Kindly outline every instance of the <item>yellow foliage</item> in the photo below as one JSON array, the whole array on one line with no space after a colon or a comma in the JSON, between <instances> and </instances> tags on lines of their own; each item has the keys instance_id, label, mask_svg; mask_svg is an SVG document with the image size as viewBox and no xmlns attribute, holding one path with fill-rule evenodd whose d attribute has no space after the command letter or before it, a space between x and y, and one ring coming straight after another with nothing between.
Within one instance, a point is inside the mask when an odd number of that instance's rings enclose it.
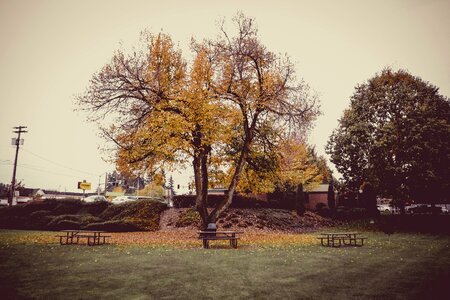
<instances>
[{"instance_id":1,"label":"yellow foliage","mask_svg":"<svg viewBox=\"0 0 450 300\"><path fill-rule=\"evenodd\" d=\"M157 184L153 182L148 184L144 187L145 188L139 190L137 193L137 195L142 196L154 197L161 198L164 196L164 188L160 185Z\"/></svg>"},{"instance_id":2,"label":"yellow foliage","mask_svg":"<svg viewBox=\"0 0 450 300\"><path fill-rule=\"evenodd\" d=\"M125 193L125 190L120 186L116 186L118 187L114 187L112 192L115 193Z\"/></svg>"},{"instance_id":3,"label":"yellow foliage","mask_svg":"<svg viewBox=\"0 0 450 300\"><path fill-rule=\"evenodd\" d=\"M281 155L280 165L277 175L281 187L286 186L294 187L302 183L306 188L306 190L314 188L321 183L324 178L315 162L310 157L307 146L301 141L294 139L289 139L280 145L279 152Z\"/></svg>"}]
</instances>

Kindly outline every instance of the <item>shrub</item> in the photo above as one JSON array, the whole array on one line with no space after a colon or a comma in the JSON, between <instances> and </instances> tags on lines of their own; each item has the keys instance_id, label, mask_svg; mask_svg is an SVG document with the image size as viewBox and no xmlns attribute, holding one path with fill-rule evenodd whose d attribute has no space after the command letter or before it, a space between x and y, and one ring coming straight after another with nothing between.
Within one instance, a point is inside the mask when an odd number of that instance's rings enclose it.
<instances>
[{"instance_id":1,"label":"shrub","mask_svg":"<svg viewBox=\"0 0 450 300\"><path fill-rule=\"evenodd\" d=\"M25 205L12 206L14 207L3 209L0 218L0 228L11 229L32 229L36 230L40 229L44 229L46 224L51 220L50 211L46 210L36 211L26 214L25 213L28 209L25 208Z\"/></svg>"},{"instance_id":2,"label":"shrub","mask_svg":"<svg viewBox=\"0 0 450 300\"><path fill-rule=\"evenodd\" d=\"M175 225L177 227L184 227L194 225L199 225L201 220L200 221L200 216L198 212L192 208L185 211L180 214L177 221Z\"/></svg>"},{"instance_id":3,"label":"shrub","mask_svg":"<svg viewBox=\"0 0 450 300\"><path fill-rule=\"evenodd\" d=\"M112 219L126 209L127 202L119 205L113 204L110 205L98 216L103 219L108 220Z\"/></svg>"},{"instance_id":4,"label":"shrub","mask_svg":"<svg viewBox=\"0 0 450 300\"><path fill-rule=\"evenodd\" d=\"M175 195L173 198L173 206L177 208L189 208L195 206L195 195Z\"/></svg>"},{"instance_id":5,"label":"shrub","mask_svg":"<svg viewBox=\"0 0 450 300\"><path fill-rule=\"evenodd\" d=\"M13 215L6 215L1 217L0 218L0 228L9 229L26 229L24 228L23 227L23 218Z\"/></svg>"},{"instance_id":6,"label":"shrub","mask_svg":"<svg viewBox=\"0 0 450 300\"><path fill-rule=\"evenodd\" d=\"M40 211L36 211L30 214L30 219L42 219L43 217L47 217L51 215L51 211L47 210L38 210Z\"/></svg>"},{"instance_id":7,"label":"shrub","mask_svg":"<svg viewBox=\"0 0 450 300\"><path fill-rule=\"evenodd\" d=\"M449 216L445 215L397 215L393 214L391 215L382 215L379 217L377 226L384 231L387 229L393 232L419 232L423 233L444 234L450 234L450 220Z\"/></svg>"},{"instance_id":8,"label":"shrub","mask_svg":"<svg viewBox=\"0 0 450 300\"><path fill-rule=\"evenodd\" d=\"M296 193L292 192L288 192L276 191L267 195L268 201L268 205L267 207L275 209L286 209L291 210L296 209ZM300 209L300 215L302 211Z\"/></svg>"},{"instance_id":9,"label":"shrub","mask_svg":"<svg viewBox=\"0 0 450 300\"><path fill-rule=\"evenodd\" d=\"M344 220L353 220L362 219L366 218L370 216L367 210L363 208L347 208L339 207L337 210L335 215L337 219Z\"/></svg>"},{"instance_id":10,"label":"shrub","mask_svg":"<svg viewBox=\"0 0 450 300\"><path fill-rule=\"evenodd\" d=\"M230 207L233 208L261 208L268 207L268 203L259 199L244 195L238 194L233 197L233 201ZM173 197L173 201L174 207L179 208L191 208L195 206L195 195L178 195ZM224 199L225 195L208 195L208 199L207 206L210 207L214 207L218 204Z\"/></svg>"},{"instance_id":11,"label":"shrub","mask_svg":"<svg viewBox=\"0 0 450 300\"><path fill-rule=\"evenodd\" d=\"M71 229L80 229L78 228L63 228L62 226L66 223L61 221L70 221L79 224L79 227L84 226L85 226L90 223L93 223L103 221L102 219L89 215L60 215L52 218L50 222L46 225L46 229L52 230Z\"/></svg>"},{"instance_id":12,"label":"shrub","mask_svg":"<svg viewBox=\"0 0 450 300\"><path fill-rule=\"evenodd\" d=\"M98 226L106 228L111 228L117 231L138 230L149 230L154 231L159 229L159 222L161 213L167 208L167 205L158 201L143 200L117 205L113 205L107 202L84 203L78 200L70 199L59 200L53 199L45 199L31 202L23 205L19 205L11 207L0 208L0 228L15 229L57 230L68 229L90 228L91 224L97 224L92 226Z\"/></svg>"},{"instance_id":13,"label":"shrub","mask_svg":"<svg viewBox=\"0 0 450 300\"><path fill-rule=\"evenodd\" d=\"M101 226L116 226L114 230L119 231L127 231L123 228L127 228L133 231L139 230L142 231L155 231L159 229L159 222L161 213L167 209L167 205L158 201L148 200L140 200L116 205L109 205L100 215L100 217L106 220L115 221L119 222L115 225L98 225Z\"/></svg>"},{"instance_id":14,"label":"shrub","mask_svg":"<svg viewBox=\"0 0 450 300\"><path fill-rule=\"evenodd\" d=\"M50 211L54 209L58 204L60 200L52 199L39 199L26 203L23 207L24 209L28 209L33 211L44 210L48 210Z\"/></svg>"},{"instance_id":15,"label":"shrub","mask_svg":"<svg viewBox=\"0 0 450 300\"><path fill-rule=\"evenodd\" d=\"M317 203L316 206L316 210L319 211L320 211L326 207L327 207L327 205L323 203Z\"/></svg>"},{"instance_id":16,"label":"shrub","mask_svg":"<svg viewBox=\"0 0 450 300\"><path fill-rule=\"evenodd\" d=\"M321 216L326 217L331 217L333 214L331 210L327 207L324 207L320 209L316 212Z\"/></svg>"},{"instance_id":17,"label":"shrub","mask_svg":"<svg viewBox=\"0 0 450 300\"><path fill-rule=\"evenodd\" d=\"M80 200L72 199L64 199L62 200L57 200L58 202L57 206L53 209L53 214L55 215L70 214L75 214L82 208L83 204Z\"/></svg>"},{"instance_id":18,"label":"shrub","mask_svg":"<svg viewBox=\"0 0 450 300\"><path fill-rule=\"evenodd\" d=\"M7 215L27 216L36 211L53 211L58 204L58 200L52 199L44 200L35 200L24 204L6 208L7 210Z\"/></svg>"},{"instance_id":19,"label":"shrub","mask_svg":"<svg viewBox=\"0 0 450 300\"><path fill-rule=\"evenodd\" d=\"M160 215L156 214L151 217L147 218L126 218L121 220L123 221L134 226L140 231L155 231L159 230L159 216Z\"/></svg>"},{"instance_id":20,"label":"shrub","mask_svg":"<svg viewBox=\"0 0 450 300\"><path fill-rule=\"evenodd\" d=\"M76 213L81 214L89 214L94 216L98 216L102 214L108 207L113 206L111 203L103 201L96 201L98 202L88 203L83 203L81 209Z\"/></svg>"},{"instance_id":21,"label":"shrub","mask_svg":"<svg viewBox=\"0 0 450 300\"><path fill-rule=\"evenodd\" d=\"M29 225L29 229L36 229L34 230L44 229L47 224L52 220L51 211L47 210L40 210L34 212L30 214L28 221Z\"/></svg>"},{"instance_id":22,"label":"shrub","mask_svg":"<svg viewBox=\"0 0 450 300\"><path fill-rule=\"evenodd\" d=\"M80 229L82 224L78 222L70 220L61 220L57 222L57 223L54 227L58 229L58 230L71 229Z\"/></svg>"},{"instance_id":23,"label":"shrub","mask_svg":"<svg viewBox=\"0 0 450 300\"><path fill-rule=\"evenodd\" d=\"M151 218L158 214L158 219L159 221L159 216L163 211L167 209L167 205L158 201L146 200L140 200L136 201L130 202L118 205L121 209L114 217L113 215L112 219L136 218L141 219Z\"/></svg>"},{"instance_id":24,"label":"shrub","mask_svg":"<svg viewBox=\"0 0 450 300\"><path fill-rule=\"evenodd\" d=\"M121 232L140 231L140 228L134 223L129 221L121 220L113 220L111 221L110 221L94 223L89 224L83 227L83 229L94 230L99 230L111 232Z\"/></svg>"}]
</instances>

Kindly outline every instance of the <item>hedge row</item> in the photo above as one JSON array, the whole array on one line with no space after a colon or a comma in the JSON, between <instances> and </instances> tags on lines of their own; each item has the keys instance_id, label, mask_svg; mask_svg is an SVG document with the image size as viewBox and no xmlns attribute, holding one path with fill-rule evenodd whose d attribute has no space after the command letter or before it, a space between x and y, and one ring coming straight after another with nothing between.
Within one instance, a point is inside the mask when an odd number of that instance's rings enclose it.
<instances>
[{"instance_id":1,"label":"hedge row","mask_svg":"<svg viewBox=\"0 0 450 300\"><path fill-rule=\"evenodd\" d=\"M114 231L118 232L123 231L155 231L159 229L159 221L161 213L168 207L164 204L157 201L143 200L116 205L106 202L84 203L79 200L69 199L55 200L57 199L48 199L29 202L28 204L0 208L0 228L15 229L48 230L77 229L84 229Z\"/></svg>"},{"instance_id":2,"label":"hedge row","mask_svg":"<svg viewBox=\"0 0 450 300\"><path fill-rule=\"evenodd\" d=\"M430 215L423 214L425 215L381 215L377 223L379 228L387 234L391 234L397 232L415 232L438 234L450 234L450 217L447 215L436 215L428 214Z\"/></svg>"},{"instance_id":3,"label":"hedge row","mask_svg":"<svg viewBox=\"0 0 450 300\"><path fill-rule=\"evenodd\" d=\"M266 201L243 195L238 194L233 197L232 203L230 207L235 208L270 208L270 203ZM196 195L176 195L173 199L173 203L174 207L179 208L190 208L195 207L195 201ZM225 195L208 195L207 206L210 207L215 207L219 203L225 199Z\"/></svg>"}]
</instances>

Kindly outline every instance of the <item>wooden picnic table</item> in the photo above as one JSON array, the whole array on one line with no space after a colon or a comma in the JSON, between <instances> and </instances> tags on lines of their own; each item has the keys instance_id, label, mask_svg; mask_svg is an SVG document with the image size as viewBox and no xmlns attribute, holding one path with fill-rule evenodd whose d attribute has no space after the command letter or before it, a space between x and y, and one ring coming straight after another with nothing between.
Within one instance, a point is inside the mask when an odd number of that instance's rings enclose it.
<instances>
[{"instance_id":1,"label":"wooden picnic table","mask_svg":"<svg viewBox=\"0 0 450 300\"><path fill-rule=\"evenodd\" d=\"M80 239L86 239L87 243L86 244L90 246L97 245L102 245L107 243L107 239L111 237L110 235L105 235L106 231L90 230L61 230L60 233L62 234L55 236L60 238L60 244L63 245L79 244Z\"/></svg>"},{"instance_id":2,"label":"wooden picnic table","mask_svg":"<svg viewBox=\"0 0 450 300\"><path fill-rule=\"evenodd\" d=\"M230 242L230 246L234 248L237 248L237 242L239 238L237 235L239 234L243 234L245 232L239 231L198 231L198 239L202 239L204 248L207 249L209 248L209 241L212 240L229 240Z\"/></svg>"},{"instance_id":3,"label":"wooden picnic table","mask_svg":"<svg viewBox=\"0 0 450 300\"><path fill-rule=\"evenodd\" d=\"M316 237L321 240L321 245L330 247L351 246L363 246L364 242L367 238L359 235L359 232L329 232L327 233L321 233L321 237Z\"/></svg>"}]
</instances>

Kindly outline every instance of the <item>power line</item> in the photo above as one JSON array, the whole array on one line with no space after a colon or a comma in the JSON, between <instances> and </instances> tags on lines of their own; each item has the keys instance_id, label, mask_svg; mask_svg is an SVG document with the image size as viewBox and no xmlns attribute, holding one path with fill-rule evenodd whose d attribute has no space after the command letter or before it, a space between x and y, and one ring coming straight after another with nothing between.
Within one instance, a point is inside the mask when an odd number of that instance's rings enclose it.
<instances>
[{"instance_id":1,"label":"power line","mask_svg":"<svg viewBox=\"0 0 450 300\"><path fill-rule=\"evenodd\" d=\"M21 148L25 151L34 156L51 163L60 167L64 168L81 173L94 176L98 176L100 175L89 172L85 171L70 167L65 165L51 160L42 156L37 154L30 151L25 148Z\"/></svg>"},{"instance_id":2,"label":"power line","mask_svg":"<svg viewBox=\"0 0 450 300\"><path fill-rule=\"evenodd\" d=\"M17 164L19 167L27 169L45 173L57 175L74 178L79 178L79 176L77 175L71 175L63 173L56 172L39 168L39 167L34 166L25 164ZM10 163L4 163L0 162L0 165L6 165L10 166L14 164Z\"/></svg>"}]
</instances>

